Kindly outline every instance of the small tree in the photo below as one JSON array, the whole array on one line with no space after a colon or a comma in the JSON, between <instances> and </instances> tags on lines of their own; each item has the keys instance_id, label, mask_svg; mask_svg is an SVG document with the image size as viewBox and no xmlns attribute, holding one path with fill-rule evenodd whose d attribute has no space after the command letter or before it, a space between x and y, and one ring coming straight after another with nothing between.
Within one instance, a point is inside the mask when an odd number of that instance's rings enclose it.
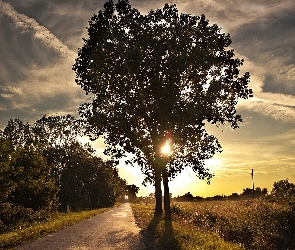
<instances>
[{"instance_id":1,"label":"small tree","mask_svg":"<svg viewBox=\"0 0 295 250\"><path fill-rule=\"evenodd\" d=\"M247 188L243 189L243 192L240 196L244 198L248 198L252 197L253 199L253 189L251 188Z\"/></svg>"},{"instance_id":2,"label":"small tree","mask_svg":"<svg viewBox=\"0 0 295 250\"><path fill-rule=\"evenodd\" d=\"M284 179L286 180L281 180L276 182L273 184L273 188L271 192L271 194L275 196L275 197L282 198L286 198L295 197L295 184L291 183L290 183L288 179Z\"/></svg>"},{"instance_id":3,"label":"small tree","mask_svg":"<svg viewBox=\"0 0 295 250\"><path fill-rule=\"evenodd\" d=\"M194 199L193 195L189 192L187 193L186 193L183 195L176 198L177 201L193 201Z\"/></svg>"},{"instance_id":4,"label":"small tree","mask_svg":"<svg viewBox=\"0 0 295 250\"><path fill-rule=\"evenodd\" d=\"M131 185L127 185L126 188L126 193L128 197L128 200L132 202L133 201L137 198L136 194L138 193L139 189L140 188L133 184Z\"/></svg>"},{"instance_id":5,"label":"small tree","mask_svg":"<svg viewBox=\"0 0 295 250\"><path fill-rule=\"evenodd\" d=\"M268 188L263 188L261 189L260 187L256 187L255 190L255 198L257 198L261 197L266 196L268 192L267 189Z\"/></svg>"},{"instance_id":6,"label":"small tree","mask_svg":"<svg viewBox=\"0 0 295 250\"><path fill-rule=\"evenodd\" d=\"M88 145L83 145L78 142L70 144L66 147L63 147L64 157L59 159L64 168L60 172L60 176L59 180L60 188L58 195L60 204L60 209L65 212L70 205L72 211L76 211L84 209L111 206L115 203L117 198L122 194L125 189L126 181L119 177L117 169L113 166L112 162L105 162L100 158L94 155L94 150Z\"/></svg>"},{"instance_id":7,"label":"small tree","mask_svg":"<svg viewBox=\"0 0 295 250\"><path fill-rule=\"evenodd\" d=\"M170 204L168 178L173 178L185 167L191 167L198 177L209 181L213 175L204 167L204 161L220 151L221 147L216 138L204 130L205 121L218 125L228 122L235 129L242 120L235 108L239 98L248 98L253 92L248 89L249 73L239 76L239 68L243 61L234 57L234 49L224 49L231 44L230 36L220 32L220 28L216 24L210 25L203 15L199 17L186 14L179 15L175 5L165 5L163 9L151 10L147 15L143 15L136 9L132 9L128 0L119 0L116 5L110 0L104 4L104 10L94 15L89 21L88 38L84 40L84 46L80 49L73 69L76 73L76 83L88 93L94 93L93 102L81 105L79 111L82 118L88 121L92 128L87 132L94 140L103 134L108 147L105 153L117 160L123 157L126 152L134 154L134 158L126 163L139 165L146 177L146 181L154 182L156 202L155 214L162 214L162 199L161 182L163 178L164 190L164 203L166 216L170 219ZM166 150L162 150L164 145Z\"/></svg>"}]
</instances>

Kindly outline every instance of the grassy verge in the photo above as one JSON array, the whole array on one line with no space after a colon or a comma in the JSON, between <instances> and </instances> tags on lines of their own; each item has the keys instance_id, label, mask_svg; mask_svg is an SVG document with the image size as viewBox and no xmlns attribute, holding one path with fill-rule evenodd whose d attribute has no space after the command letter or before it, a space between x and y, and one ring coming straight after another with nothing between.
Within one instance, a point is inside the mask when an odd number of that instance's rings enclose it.
<instances>
[{"instance_id":1,"label":"grassy verge","mask_svg":"<svg viewBox=\"0 0 295 250\"><path fill-rule=\"evenodd\" d=\"M55 217L48 221L39 223L28 227L24 228L11 232L0 235L0 249L9 249L35 240L41 237L57 231L74 224L80 221L84 220L100 213L103 213L111 208L102 208L96 210L76 212L70 213L60 213Z\"/></svg>"},{"instance_id":2,"label":"grassy verge","mask_svg":"<svg viewBox=\"0 0 295 250\"><path fill-rule=\"evenodd\" d=\"M133 212L135 216L136 222L142 230L143 237L143 241L147 243L151 246L151 249L175 249L173 250L182 249L189 250L194 249L205 250L216 249L231 250L240 249L244 249L241 245L233 243L226 242L216 234L206 231L201 231L189 224L184 221L178 221L172 220L171 222L167 222L162 218L154 218L153 214L154 210L154 206L150 204L132 204Z\"/></svg>"}]
</instances>

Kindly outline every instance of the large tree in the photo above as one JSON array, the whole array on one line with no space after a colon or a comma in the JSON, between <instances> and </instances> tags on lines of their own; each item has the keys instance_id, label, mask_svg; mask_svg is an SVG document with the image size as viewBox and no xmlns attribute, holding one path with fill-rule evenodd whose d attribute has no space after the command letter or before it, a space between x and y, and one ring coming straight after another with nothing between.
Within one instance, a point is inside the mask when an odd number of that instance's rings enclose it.
<instances>
[{"instance_id":1,"label":"large tree","mask_svg":"<svg viewBox=\"0 0 295 250\"><path fill-rule=\"evenodd\" d=\"M84 45L79 50L73 69L76 73L76 83L93 96L93 102L81 105L79 111L82 118L88 121L91 127L88 132L93 140L103 135L107 146L105 153L116 159L123 157L127 151L135 156L127 162L131 164L139 164L147 180L154 183L156 200L155 214L162 214L162 202L161 179L164 185L164 200L165 214L170 217L170 207L168 178L172 178L185 167L191 167L199 178L209 181L212 175L204 166L204 160L213 156L216 152L221 151L221 146L215 137L207 133L204 127L206 121L218 125L228 123L235 129L242 120L235 108L239 98L248 98L253 92L248 88L249 72L239 77L239 68L244 61L235 57L233 49L227 48L231 43L230 36L221 32L221 30L216 24L210 25L204 16L194 16L186 14L179 14L175 5L165 5L163 9L151 10L147 15L143 15L136 9L132 8L127 0L119 0L116 5L110 0L104 4L104 10L100 11L89 19L88 38L84 39ZM163 146L171 151L162 150Z\"/></svg>"}]
</instances>

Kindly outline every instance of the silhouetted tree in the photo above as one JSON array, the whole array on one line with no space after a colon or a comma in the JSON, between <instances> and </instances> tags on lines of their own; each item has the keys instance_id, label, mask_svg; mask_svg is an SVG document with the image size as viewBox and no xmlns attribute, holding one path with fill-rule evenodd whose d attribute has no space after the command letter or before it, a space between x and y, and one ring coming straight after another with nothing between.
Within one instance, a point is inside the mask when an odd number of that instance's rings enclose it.
<instances>
[{"instance_id":1,"label":"silhouetted tree","mask_svg":"<svg viewBox=\"0 0 295 250\"><path fill-rule=\"evenodd\" d=\"M229 196L227 197L232 200L236 200L240 198L239 194L235 193L233 193Z\"/></svg>"},{"instance_id":2,"label":"silhouetted tree","mask_svg":"<svg viewBox=\"0 0 295 250\"><path fill-rule=\"evenodd\" d=\"M222 195L214 195L216 196L212 197L212 200L223 200L224 198L224 196Z\"/></svg>"},{"instance_id":3,"label":"silhouetted tree","mask_svg":"<svg viewBox=\"0 0 295 250\"><path fill-rule=\"evenodd\" d=\"M137 185L131 184L133 185L127 185L126 188L126 195L128 195L128 200L132 202L133 201L136 199L136 195L138 192L139 191L139 187L135 186Z\"/></svg>"},{"instance_id":4,"label":"silhouetted tree","mask_svg":"<svg viewBox=\"0 0 295 250\"><path fill-rule=\"evenodd\" d=\"M194 200L199 201L203 201L204 199L204 198L200 196L196 196L195 195Z\"/></svg>"},{"instance_id":5,"label":"silhouetted tree","mask_svg":"<svg viewBox=\"0 0 295 250\"><path fill-rule=\"evenodd\" d=\"M156 201L155 214L162 214L162 202L161 179L163 179L164 193L164 204L166 217L170 219L170 204L168 178L172 178L185 167L191 167L199 178L209 181L212 175L204 166L204 161L222 150L218 140L204 130L205 121L218 125L228 122L235 129L242 120L236 112L235 106L239 98L248 98L253 92L248 89L249 73L239 77L239 68L244 61L234 58L234 49L224 49L231 44L230 36L221 32L216 24L210 25L204 16L194 16L186 14L179 14L175 6L166 4L163 9L151 10L147 15L143 15L136 9L131 8L128 0L119 0L116 5L110 0L104 4L104 10L94 14L89 21L88 38L84 39L84 46L80 48L73 69L76 73L76 83L88 93L94 94L92 103L81 104L79 111L82 118L88 121L92 128L87 131L93 140L103 135L108 146L105 153L116 160L122 158L126 152L134 154L134 158L126 163L139 165L146 177L145 181L154 182ZM166 144L170 144L172 152L168 154L162 153L161 148Z\"/></svg>"},{"instance_id":6,"label":"silhouetted tree","mask_svg":"<svg viewBox=\"0 0 295 250\"><path fill-rule=\"evenodd\" d=\"M6 202L11 193L15 188L16 183L13 180L13 176L17 175L17 171L12 171L15 170L11 168L10 165L11 158L14 151L14 149L11 141L5 138L0 138L0 206L4 203ZM1 206L0 208L2 211Z\"/></svg>"},{"instance_id":7,"label":"silhouetted tree","mask_svg":"<svg viewBox=\"0 0 295 250\"><path fill-rule=\"evenodd\" d=\"M187 193L186 193L183 195L176 198L177 201L187 202L189 201L193 201L194 199L193 195L189 192Z\"/></svg>"},{"instance_id":8,"label":"silhouetted tree","mask_svg":"<svg viewBox=\"0 0 295 250\"><path fill-rule=\"evenodd\" d=\"M0 138L0 150L1 154L0 165L0 223L1 227L0 231L3 232L12 226L14 226L21 222L31 222L37 220L42 220L48 217L53 213L57 211L58 205L58 201L57 197L58 187L54 179L50 177L50 172L52 171L52 167L48 165L45 157L43 156L42 147L33 146L31 145L15 146L11 140L4 138Z\"/></svg>"},{"instance_id":9,"label":"silhouetted tree","mask_svg":"<svg viewBox=\"0 0 295 250\"><path fill-rule=\"evenodd\" d=\"M266 196L268 192L267 189L268 188L265 188L261 189L260 187L256 187L254 192L255 196L255 198L260 198L258 197Z\"/></svg>"},{"instance_id":10,"label":"silhouetted tree","mask_svg":"<svg viewBox=\"0 0 295 250\"><path fill-rule=\"evenodd\" d=\"M10 200L11 195L14 191L17 185L15 178L19 173L18 169L11 168L11 164L12 156L15 150L11 141L5 138L0 138L0 233L5 232L6 227L8 223L11 223L15 221L13 218L14 211L14 207Z\"/></svg>"},{"instance_id":11,"label":"silhouetted tree","mask_svg":"<svg viewBox=\"0 0 295 250\"><path fill-rule=\"evenodd\" d=\"M21 147L25 145L31 144L33 141L33 134L31 126L27 123L26 124L17 117L9 120L2 133L2 137L10 140L15 148L16 146Z\"/></svg>"},{"instance_id":12,"label":"silhouetted tree","mask_svg":"<svg viewBox=\"0 0 295 250\"><path fill-rule=\"evenodd\" d=\"M66 145L77 141L77 136L83 135L85 128L85 124L81 120L75 119L72 115L58 116L49 116L49 118L45 114L42 118L34 122L32 129L34 137L34 141L47 145L49 147L54 147Z\"/></svg>"},{"instance_id":13,"label":"silhouetted tree","mask_svg":"<svg viewBox=\"0 0 295 250\"><path fill-rule=\"evenodd\" d=\"M284 179L286 180L281 180L276 182L273 184L273 188L271 192L271 194L279 198L288 198L292 196L295 196L295 184L291 183L290 183L288 179Z\"/></svg>"},{"instance_id":14,"label":"silhouetted tree","mask_svg":"<svg viewBox=\"0 0 295 250\"><path fill-rule=\"evenodd\" d=\"M55 180L50 177L50 172L52 171L52 167L48 165L46 159L42 153L42 148L36 148L32 146L25 146L22 148L17 148L12 156L12 159L10 163L10 168L14 169L18 173L12 179L17 183L13 191L10 196L11 202L15 205L23 206L23 207L32 209L35 211L43 209L47 209L52 212L58 208L57 197L58 187L56 184Z\"/></svg>"},{"instance_id":15,"label":"silhouetted tree","mask_svg":"<svg viewBox=\"0 0 295 250\"><path fill-rule=\"evenodd\" d=\"M117 169L114 167L112 162L105 162L100 158L95 155L95 151L87 144L83 145L77 142L63 147L64 153L64 157L60 158L63 168L60 172L60 177L59 182L60 186L60 190L58 194L61 210L64 211L69 207L74 211L90 208L113 206L117 198L124 192L126 185L126 181L119 177Z\"/></svg>"},{"instance_id":16,"label":"silhouetted tree","mask_svg":"<svg viewBox=\"0 0 295 250\"><path fill-rule=\"evenodd\" d=\"M96 181L97 186L95 187L94 185L94 190L96 187L96 191L98 191L99 202L99 206L112 206L116 202L117 198L121 196L124 192L126 189L126 180L123 179L119 177L118 171L116 167L114 167L114 163L111 161L106 161L108 162L104 162L97 175L97 183Z\"/></svg>"},{"instance_id":17,"label":"silhouetted tree","mask_svg":"<svg viewBox=\"0 0 295 250\"><path fill-rule=\"evenodd\" d=\"M240 196L244 198L254 197L253 196L253 192L252 188L246 188L242 190L244 191L243 192Z\"/></svg>"}]
</instances>

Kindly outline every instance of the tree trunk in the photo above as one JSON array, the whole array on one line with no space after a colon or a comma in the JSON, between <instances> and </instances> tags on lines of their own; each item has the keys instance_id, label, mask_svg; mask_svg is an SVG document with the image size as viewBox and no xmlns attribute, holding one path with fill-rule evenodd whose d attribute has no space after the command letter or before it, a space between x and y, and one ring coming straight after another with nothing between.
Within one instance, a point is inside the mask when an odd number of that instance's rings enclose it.
<instances>
[{"instance_id":1,"label":"tree trunk","mask_svg":"<svg viewBox=\"0 0 295 250\"><path fill-rule=\"evenodd\" d=\"M164 191L164 204L165 216L165 220L171 220L171 216L170 199L169 186L167 172L166 167L162 172L163 181Z\"/></svg>"},{"instance_id":2,"label":"tree trunk","mask_svg":"<svg viewBox=\"0 0 295 250\"><path fill-rule=\"evenodd\" d=\"M154 215L157 216L162 215L163 212L162 207L162 196L161 179L161 172L158 166L155 169L155 196L156 202L155 211Z\"/></svg>"}]
</instances>

